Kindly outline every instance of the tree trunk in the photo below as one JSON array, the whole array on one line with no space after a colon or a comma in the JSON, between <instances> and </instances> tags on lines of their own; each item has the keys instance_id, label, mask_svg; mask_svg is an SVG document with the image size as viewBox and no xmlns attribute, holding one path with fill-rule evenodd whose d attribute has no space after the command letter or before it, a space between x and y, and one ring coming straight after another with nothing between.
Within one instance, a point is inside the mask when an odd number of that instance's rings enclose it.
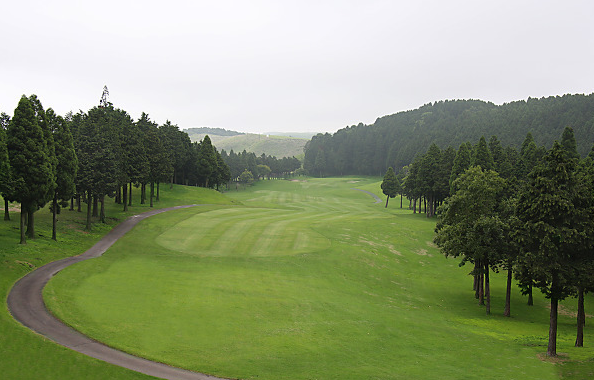
<instances>
[{"instance_id":1,"label":"tree trunk","mask_svg":"<svg viewBox=\"0 0 594 380\"><path fill-rule=\"evenodd\" d=\"M145 204L146 198L146 185L147 184L143 183L141 185L141 204Z\"/></svg>"},{"instance_id":2,"label":"tree trunk","mask_svg":"<svg viewBox=\"0 0 594 380\"><path fill-rule=\"evenodd\" d=\"M478 262L475 262L474 266L473 275L473 289L475 292L475 298L478 299L479 297L479 277L480 279L478 268Z\"/></svg>"},{"instance_id":3,"label":"tree trunk","mask_svg":"<svg viewBox=\"0 0 594 380\"><path fill-rule=\"evenodd\" d=\"M90 231L91 229L91 221L92 213L91 215L92 205L92 201L93 197L90 192L88 192L87 197L87 212L86 225L85 229L86 231Z\"/></svg>"},{"instance_id":4,"label":"tree trunk","mask_svg":"<svg viewBox=\"0 0 594 380\"><path fill-rule=\"evenodd\" d=\"M558 301L555 297L551 297L550 323L549 332L549 338L547 350L547 356L552 357L557 357L556 350L557 325L558 309Z\"/></svg>"},{"instance_id":5,"label":"tree trunk","mask_svg":"<svg viewBox=\"0 0 594 380\"><path fill-rule=\"evenodd\" d=\"M482 267L479 262L479 304L480 306L484 306L485 305L484 296L484 274L482 270Z\"/></svg>"},{"instance_id":6,"label":"tree trunk","mask_svg":"<svg viewBox=\"0 0 594 380\"><path fill-rule=\"evenodd\" d=\"M82 205L81 194L77 194L76 200L77 208L77 212L82 212Z\"/></svg>"},{"instance_id":7,"label":"tree trunk","mask_svg":"<svg viewBox=\"0 0 594 380\"><path fill-rule=\"evenodd\" d=\"M130 182L129 187L129 194L128 198L129 206L132 206L132 186L133 186L132 182Z\"/></svg>"},{"instance_id":8,"label":"tree trunk","mask_svg":"<svg viewBox=\"0 0 594 380\"><path fill-rule=\"evenodd\" d=\"M385 208L387 208L389 199L389 195L388 194L386 201Z\"/></svg>"},{"instance_id":9,"label":"tree trunk","mask_svg":"<svg viewBox=\"0 0 594 380\"><path fill-rule=\"evenodd\" d=\"M69 211L74 211L74 197L71 197L70 200L70 207Z\"/></svg>"},{"instance_id":10,"label":"tree trunk","mask_svg":"<svg viewBox=\"0 0 594 380\"><path fill-rule=\"evenodd\" d=\"M578 289L578 300L577 323L577 334L576 338L575 347L583 347L583 337L585 320L584 299L584 289L580 286Z\"/></svg>"},{"instance_id":11,"label":"tree trunk","mask_svg":"<svg viewBox=\"0 0 594 380\"><path fill-rule=\"evenodd\" d=\"M121 204L122 202L122 194L121 187L118 186L116 191L115 202L117 204Z\"/></svg>"},{"instance_id":12,"label":"tree trunk","mask_svg":"<svg viewBox=\"0 0 594 380\"><path fill-rule=\"evenodd\" d=\"M4 199L5 204L5 208L4 219L5 221L9 221L10 220L9 207L9 203L7 199Z\"/></svg>"},{"instance_id":13,"label":"tree trunk","mask_svg":"<svg viewBox=\"0 0 594 380\"><path fill-rule=\"evenodd\" d=\"M29 207L27 211L27 229L26 234L28 238L33 239L35 238L34 223L34 207Z\"/></svg>"},{"instance_id":14,"label":"tree trunk","mask_svg":"<svg viewBox=\"0 0 594 380\"><path fill-rule=\"evenodd\" d=\"M511 316L511 297L512 275L512 268L510 263L507 276L506 297L504 312L504 316L509 317Z\"/></svg>"},{"instance_id":15,"label":"tree trunk","mask_svg":"<svg viewBox=\"0 0 594 380\"><path fill-rule=\"evenodd\" d=\"M400 195L400 207L402 210L403 206L403 197L401 193Z\"/></svg>"},{"instance_id":16,"label":"tree trunk","mask_svg":"<svg viewBox=\"0 0 594 380\"><path fill-rule=\"evenodd\" d=\"M55 193L54 195L52 207L52 239L57 242L57 234L56 232L57 228L57 210L58 212L57 197Z\"/></svg>"},{"instance_id":17,"label":"tree trunk","mask_svg":"<svg viewBox=\"0 0 594 380\"><path fill-rule=\"evenodd\" d=\"M530 284L528 290L528 300L527 304L528 306L532 306L534 305L532 288L532 284Z\"/></svg>"},{"instance_id":18,"label":"tree trunk","mask_svg":"<svg viewBox=\"0 0 594 380\"><path fill-rule=\"evenodd\" d=\"M158 202L160 199L160 182L157 182L156 187L157 188L156 195L156 201Z\"/></svg>"},{"instance_id":19,"label":"tree trunk","mask_svg":"<svg viewBox=\"0 0 594 380\"><path fill-rule=\"evenodd\" d=\"M100 201L101 206L100 209L100 220L102 223L106 223L105 214L105 209L104 205L105 201L105 195L102 195L99 201Z\"/></svg>"},{"instance_id":20,"label":"tree trunk","mask_svg":"<svg viewBox=\"0 0 594 380\"><path fill-rule=\"evenodd\" d=\"M128 191L127 187L128 185L126 182L123 186L122 191L122 195L123 199L122 199L124 207L123 211L128 211L128 201L127 197L128 195Z\"/></svg>"},{"instance_id":21,"label":"tree trunk","mask_svg":"<svg viewBox=\"0 0 594 380\"><path fill-rule=\"evenodd\" d=\"M93 208L92 209L92 217L98 217L98 197L95 195L93 195L92 200L92 204Z\"/></svg>"},{"instance_id":22,"label":"tree trunk","mask_svg":"<svg viewBox=\"0 0 594 380\"><path fill-rule=\"evenodd\" d=\"M26 220L26 216L27 214L26 209L22 203L21 202L20 229L20 244L26 244L26 237L25 230Z\"/></svg>"},{"instance_id":23,"label":"tree trunk","mask_svg":"<svg viewBox=\"0 0 594 380\"><path fill-rule=\"evenodd\" d=\"M152 209L153 205L154 191L155 185L154 187L154 182L151 182L150 187L150 206Z\"/></svg>"},{"instance_id":24,"label":"tree trunk","mask_svg":"<svg viewBox=\"0 0 594 380\"><path fill-rule=\"evenodd\" d=\"M486 305L486 314L490 316L490 309L491 305L490 300L490 290L489 269L489 264L488 259L485 263L484 274L485 272L485 285Z\"/></svg>"},{"instance_id":25,"label":"tree trunk","mask_svg":"<svg viewBox=\"0 0 594 380\"><path fill-rule=\"evenodd\" d=\"M413 204L412 209L413 207L413 214L416 214L416 203L417 199L415 197L413 200L412 206Z\"/></svg>"}]
</instances>

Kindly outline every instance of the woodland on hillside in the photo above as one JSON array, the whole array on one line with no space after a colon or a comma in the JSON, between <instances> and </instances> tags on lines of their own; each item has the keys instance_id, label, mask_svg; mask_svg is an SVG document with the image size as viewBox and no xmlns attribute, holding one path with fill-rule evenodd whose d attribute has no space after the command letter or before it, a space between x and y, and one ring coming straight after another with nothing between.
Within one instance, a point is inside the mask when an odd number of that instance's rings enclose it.
<instances>
[{"instance_id":1,"label":"woodland on hillside","mask_svg":"<svg viewBox=\"0 0 594 380\"><path fill-rule=\"evenodd\" d=\"M373 125L360 124L342 129L333 134L317 134L305 147L304 169L315 176L350 175L383 175L389 166L397 170L413 162L416 156L423 153L434 143L443 148L450 146L457 147L467 141L476 141L482 136L498 136L502 145L519 148L528 132L532 133L538 146L545 145L548 149L567 126L574 130L580 156L585 156L594 142L594 94L586 95L567 95L507 103L500 106L479 100L465 100L443 101L427 104L417 109L378 118Z\"/></svg>"}]
</instances>

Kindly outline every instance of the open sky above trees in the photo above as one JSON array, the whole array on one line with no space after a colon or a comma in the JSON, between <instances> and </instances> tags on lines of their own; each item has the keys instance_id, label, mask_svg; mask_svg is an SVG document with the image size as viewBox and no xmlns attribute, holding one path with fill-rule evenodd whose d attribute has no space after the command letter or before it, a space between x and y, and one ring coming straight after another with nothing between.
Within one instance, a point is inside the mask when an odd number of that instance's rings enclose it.
<instances>
[{"instance_id":1,"label":"open sky above trees","mask_svg":"<svg viewBox=\"0 0 594 380\"><path fill-rule=\"evenodd\" d=\"M110 101L137 119L145 109L158 124L172 119L182 128L210 126L247 132L298 131L333 132L348 125L373 122L377 117L417 107L429 102L447 99L481 99L498 104L533 97L593 92L594 30L590 27L594 4L588 0L479 2L467 0L443 1L313 1L287 2L265 1L201 1L141 2L121 1L83 2L63 0L49 2L27 0L0 4L3 57L0 61L0 111L12 114L22 94L36 94L59 115L90 109L98 103L104 84L110 88Z\"/></svg>"}]
</instances>

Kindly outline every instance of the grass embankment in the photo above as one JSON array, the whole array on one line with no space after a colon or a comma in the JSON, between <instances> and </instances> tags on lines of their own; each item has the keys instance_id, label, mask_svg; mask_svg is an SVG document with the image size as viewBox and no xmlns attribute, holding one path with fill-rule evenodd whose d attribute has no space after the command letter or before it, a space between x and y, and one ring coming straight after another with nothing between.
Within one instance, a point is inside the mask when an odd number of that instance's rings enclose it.
<instances>
[{"instance_id":1,"label":"grass embankment","mask_svg":"<svg viewBox=\"0 0 594 380\"><path fill-rule=\"evenodd\" d=\"M2 293L3 305L0 310L0 379L98 379L150 379L150 377L96 360L62 347L32 332L15 321L10 315L6 306L6 297L14 282L34 269L52 261L83 253L120 221L128 216L150 210L148 206L138 204L138 192L135 188L133 196L135 202L128 213L121 212L122 206L111 201L106 202L107 224L96 223L90 233L84 232L86 213L64 210L59 217L57 242L51 240L51 215L47 208L35 213L37 239L29 240L27 245L19 245L19 217L18 204L12 204L11 221L0 220L0 292ZM196 188L175 186L171 191L168 186L163 186L160 202L155 203L155 208L160 208L189 203L230 203L229 199L213 191ZM4 216L4 202L0 197L0 218Z\"/></svg>"},{"instance_id":2,"label":"grass embankment","mask_svg":"<svg viewBox=\"0 0 594 380\"><path fill-rule=\"evenodd\" d=\"M492 316L484 316L484 309L476 305L467 268L458 269L458 261L444 258L432 242L434 221L398 208L400 200L394 199L388 209L354 187L381 194L378 179L348 178L299 181L261 181L249 190L227 194L245 205L238 207L201 207L162 214L142 222L99 259L87 261L66 269L50 282L45 295L53 311L70 324L97 339L129 352L178 366L225 377L248 379L428 379L525 379L588 378L592 376L594 349L573 347L575 319L571 315L575 301L566 302L559 323L558 351L565 353L571 361L560 365L538 359L546 349L548 326L547 302L538 294L533 308L514 290L511 319L502 317L505 276L492 276Z\"/></svg>"}]
</instances>

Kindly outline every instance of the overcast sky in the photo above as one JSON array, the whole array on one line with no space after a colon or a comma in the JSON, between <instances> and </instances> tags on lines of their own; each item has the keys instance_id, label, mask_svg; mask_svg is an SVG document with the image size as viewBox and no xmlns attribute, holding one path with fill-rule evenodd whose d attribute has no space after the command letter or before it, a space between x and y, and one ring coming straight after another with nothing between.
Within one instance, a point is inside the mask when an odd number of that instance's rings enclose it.
<instances>
[{"instance_id":1,"label":"overcast sky","mask_svg":"<svg viewBox=\"0 0 594 380\"><path fill-rule=\"evenodd\" d=\"M168 119L182 128L209 126L246 132L299 131L333 132L348 125L374 122L377 117L416 108L429 102L448 99L483 99L497 104L532 97L594 92L594 0L406 1L281 1L157 1L46 1L19 0L0 3L0 110L12 115L21 95L37 94L45 108L52 107L59 114L88 110L98 104L104 84L109 87L111 102L137 119L143 111L159 124Z\"/></svg>"}]
</instances>

